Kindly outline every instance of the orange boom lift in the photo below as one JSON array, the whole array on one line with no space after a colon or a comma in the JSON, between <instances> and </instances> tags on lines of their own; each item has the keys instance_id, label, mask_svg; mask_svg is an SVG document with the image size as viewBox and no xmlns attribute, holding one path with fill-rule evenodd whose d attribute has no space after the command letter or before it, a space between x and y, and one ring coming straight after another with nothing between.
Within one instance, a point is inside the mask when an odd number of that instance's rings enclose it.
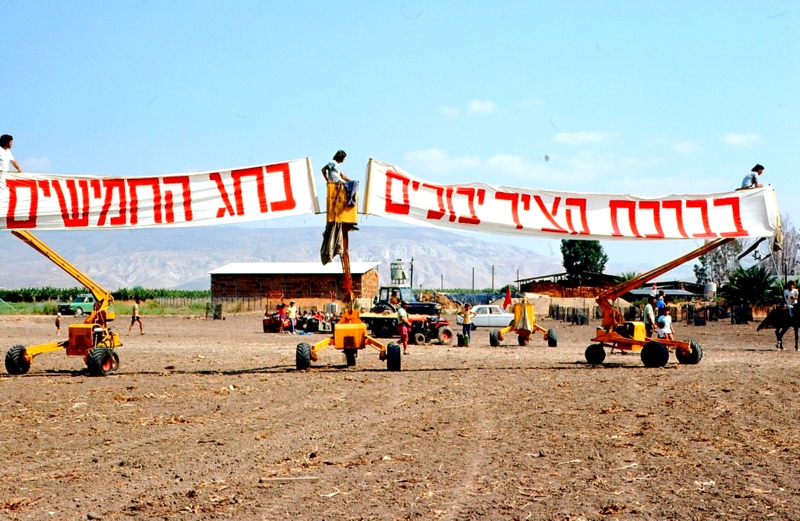
<instances>
[{"instance_id":1,"label":"orange boom lift","mask_svg":"<svg viewBox=\"0 0 800 521\"><path fill-rule=\"evenodd\" d=\"M612 302L629 291L683 264L722 246L732 241L732 238L720 238L709 242L685 255L624 282L601 293L596 300L602 312L602 326L598 327L596 336L591 340L595 343L588 346L585 352L585 359L592 364L599 364L604 361L606 354L605 347L625 351L640 351L643 364L648 367L662 367L669 361L669 350L674 349L677 360L684 364L698 364L703 354L702 347L694 341L680 341L646 337L645 323L636 321L625 321L620 312L613 308Z\"/></svg>"}]
</instances>

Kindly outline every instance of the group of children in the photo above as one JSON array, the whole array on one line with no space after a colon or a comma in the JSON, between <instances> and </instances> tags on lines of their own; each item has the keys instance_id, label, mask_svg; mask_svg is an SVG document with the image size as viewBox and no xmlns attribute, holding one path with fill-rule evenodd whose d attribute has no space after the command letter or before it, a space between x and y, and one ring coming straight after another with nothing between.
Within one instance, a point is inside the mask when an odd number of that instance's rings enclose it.
<instances>
[{"instance_id":1,"label":"group of children","mask_svg":"<svg viewBox=\"0 0 800 521\"><path fill-rule=\"evenodd\" d=\"M669 309L664 299L664 291L660 290L658 295L649 297L648 302L645 307L644 314L644 320L647 337L652 337L654 332L660 338L670 340L674 340L674 328L672 324L672 318L669 312Z\"/></svg>"}]
</instances>

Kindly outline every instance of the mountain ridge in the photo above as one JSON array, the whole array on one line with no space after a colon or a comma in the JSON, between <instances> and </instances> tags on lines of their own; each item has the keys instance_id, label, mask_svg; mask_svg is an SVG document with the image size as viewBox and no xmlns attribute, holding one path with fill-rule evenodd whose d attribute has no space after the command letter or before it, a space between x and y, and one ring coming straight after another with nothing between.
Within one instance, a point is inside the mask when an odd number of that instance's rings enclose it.
<instances>
[{"instance_id":1,"label":"mountain ridge","mask_svg":"<svg viewBox=\"0 0 800 521\"><path fill-rule=\"evenodd\" d=\"M35 232L39 238L106 289L140 286L149 288L208 289L210 285L209 271L233 262L318 262L323 231L316 227L256 228L213 226L201 227L101 231ZM413 258L414 288L473 288L479 288L491 288L494 265L494 287L499 288L520 278L524 279L563 271L560 259L542 255L522 247L459 234L432 227L368 226L350 234L351 261L378 261L381 282L389 282L389 264L397 259L405 260L408 273ZM0 287L9 288L50 286L73 287L78 283L43 256L8 233L0 238L4 262L0 263Z\"/></svg>"}]
</instances>

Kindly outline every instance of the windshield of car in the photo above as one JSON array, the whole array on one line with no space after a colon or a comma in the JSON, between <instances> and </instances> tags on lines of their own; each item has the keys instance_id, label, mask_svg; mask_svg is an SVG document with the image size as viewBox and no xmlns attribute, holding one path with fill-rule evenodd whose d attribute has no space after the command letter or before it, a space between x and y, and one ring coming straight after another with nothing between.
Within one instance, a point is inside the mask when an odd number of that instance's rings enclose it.
<instances>
[{"instance_id":1,"label":"windshield of car","mask_svg":"<svg viewBox=\"0 0 800 521\"><path fill-rule=\"evenodd\" d=\"M93 302L93 298L90 296L77 296L73 301L74 303L78 303Z\"/></svg>"}]
</instances>

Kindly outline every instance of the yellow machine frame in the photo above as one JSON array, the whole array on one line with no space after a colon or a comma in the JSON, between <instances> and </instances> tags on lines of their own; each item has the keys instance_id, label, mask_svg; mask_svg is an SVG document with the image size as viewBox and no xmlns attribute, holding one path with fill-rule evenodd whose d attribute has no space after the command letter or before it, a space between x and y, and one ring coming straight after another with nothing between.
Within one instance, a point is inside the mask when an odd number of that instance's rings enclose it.
<instances>
[{"instance_id":1,"label":"yellow machine frame","mask_svg":"<svg viewBox=\"0 0 800 521\"><path fill-rule=\"evenodd\" d=\"M318 361L318 353L330 346L345 353L348 366L354 366L358 350L368 347L372 347L379 351L379 360L387 360L389 370L400 370L400 361L399 346L392 344L388 346L392 352L387 357L387 347L367 334L367 325L361 321L359 312L355 307L355 296L352 289L352 278L349 255L349 232L355 228L358 218L357 205L346 205L346 189L343 183L327 183L327 222L342 226L342 249L341 258L344 278L345 296L345 308L339 321L335 324L332 336L312 345L302 343L297 346L297 356L296 361L298 369L308 369L310 361Z\"/></svg>"},{"instance_id":2,"label":"yellow machine frame","mask_svg":"<svg viewBox=\"0 0 800 521\"><path fill-rule=\"evenodd\" d=\"M592 341L597 343L587 347L585 357L589 363L601 363L605 358L605 347L609 347L613 350L628 351L642 351L642 362L648 366L664 366L668 360L669 349L674 349L680 363L698 363L702 357L702 347L693 341L681 341L647 337L644 322L626 321L620 312L613 308L613 301L629 291L673 269L678 266L716 249L732 241L732 238L720 238L709 242L698 248L682 256L600 293L596 301L602 312L602 323Z\"/></svg>"},{"instance_id":3,"label":"yellow machine frame","mask_svg":"<svg viewBox=\"0 0 800 521\"><path fill-rule=\"evenodd\" d=\"M504 336L511 332L516 332L518 335L518 342L520 346L526 346L530 341L531 336L537 332L543 334L544 339L550 347L556 347L555 332L553 329L544 329L536 323L534 304L529 302L526 297L523 297L523 301L515 303L513 307L514 318L511 324L504 328L490 331L490 345L494 347L498 346L500 341L504 340Z\"/></svg>"},{"instance_id":4,"label":"yellow machine frame","mask_svg":"<svg viewBox=\"0 0 800 521\"><path fill-rule=\"evenodd\" d=\"M82 323L70 324L68 328L68 336L66 340L25 347L20 345L12 347L6 355L6 368L10 374L23 374L27 372L35 357L44 353L65 349L67 356L83 356L91 374L104 375L118 367L119 357L113 349L122 345L118 334L111 331L107 326L107 322L114 320L116 313L108 308L114 298L111 294L53 250L38 238L28 231L12 231L12 234L46 257L88 289L94 297L96 302L94 309Z\"/></svg>"}]
</instances>

